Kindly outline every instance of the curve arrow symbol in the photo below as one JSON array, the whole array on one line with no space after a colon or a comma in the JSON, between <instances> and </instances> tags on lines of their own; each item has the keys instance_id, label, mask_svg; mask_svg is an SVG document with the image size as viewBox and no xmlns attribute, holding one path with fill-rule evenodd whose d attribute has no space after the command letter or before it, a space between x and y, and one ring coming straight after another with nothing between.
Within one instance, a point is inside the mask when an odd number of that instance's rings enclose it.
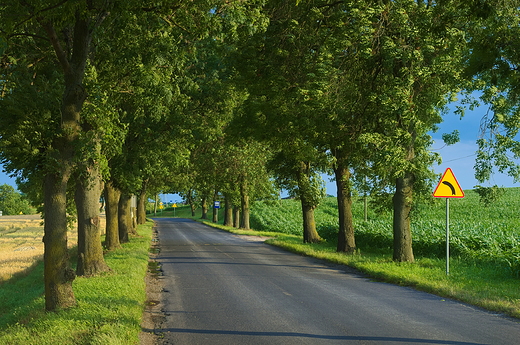
<instances>
[{"instance_id":1,"label":"curve arrow symbol","mask_svg":"<svg viewBox=\"0 0 520 345\"><path fill-rule=\"evenodd\" d=\"M445 181L441 182L446 185L451 189L452 193L452 195L456 195L456 192L454 186L449 182Z\"/></svg>"}]
</instances>

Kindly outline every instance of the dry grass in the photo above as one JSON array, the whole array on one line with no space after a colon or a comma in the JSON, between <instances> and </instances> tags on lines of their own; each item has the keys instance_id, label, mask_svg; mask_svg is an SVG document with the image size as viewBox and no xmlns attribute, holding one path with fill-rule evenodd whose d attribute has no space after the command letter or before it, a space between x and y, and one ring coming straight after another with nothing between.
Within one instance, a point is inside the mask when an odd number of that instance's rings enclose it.
<instances>
[{"instance_id":1,"label":"dry grass","mask_svg":"<svg viewBox=\"0 0 520 345\"><path fill-rule=\"evenodd\" d=\"M0 217L0 283L9 279L16 275L24 272L31 268L35 263L43 257L44 245L42 241L43 235L43 227L40 215L21 215L19 216L4 216ZM68 244L70 248L77 244L77 230L68 231ZM105 220L102 216L101 228L104 229L105 225Z\"/></svg>"}]
</instances>

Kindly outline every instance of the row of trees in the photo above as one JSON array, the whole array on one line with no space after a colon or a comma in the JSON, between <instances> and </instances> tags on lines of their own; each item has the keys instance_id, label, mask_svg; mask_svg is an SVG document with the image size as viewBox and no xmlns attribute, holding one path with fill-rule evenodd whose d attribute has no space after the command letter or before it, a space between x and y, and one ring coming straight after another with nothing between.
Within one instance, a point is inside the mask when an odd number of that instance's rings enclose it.
<instances>
[{"instance_id":1,"label":"row of trees","mask_svg":"<svg viewBox=\"0 0 520 345\"><path fill-rule=\"evenodd\" d=\"M233 208L237 227L249 228L249 202L274 193L273 185L286 188L301 200L305 242L319 241L313 214L324 191L318 173L332 170L337 182L339 218L338 251L352 253L356 248L351 208L353 187L361 181L368 181L373 193L393 191L395 261L413 261L409 214L416 194L430 190L431 164L438 158L429 151L429 132L440 122L443 109L461 90L501 84L492 89L511 104L500 114L513 114L516 53L507 40L493 47L494 55L483 62L477 56L489 36L499 41L509 27L517 31L516 1L502 0L472 2L399 0L355 1L299 0L222 1L218 0L168 1L45 0L36 3L23 1L0 5L0 71L0 156L7 170L17 176L20 188L43 206L45 222L45 291L47 311L66 308L76 303L71 284L75 274L92 275L109 269L104 262L99 225L99 197L103 189L107 209L106 250L115 249L133 228L129 219L130 195L138 195L137 220L144 222L144 202L157 192L180 192L188 201L199 200L207 213L207 203L221 195L225 199L227 224L231 225ZM66 231L68 214L78 214L78 266L74 274L68 260Z\"/></svg>"}]
</instances>

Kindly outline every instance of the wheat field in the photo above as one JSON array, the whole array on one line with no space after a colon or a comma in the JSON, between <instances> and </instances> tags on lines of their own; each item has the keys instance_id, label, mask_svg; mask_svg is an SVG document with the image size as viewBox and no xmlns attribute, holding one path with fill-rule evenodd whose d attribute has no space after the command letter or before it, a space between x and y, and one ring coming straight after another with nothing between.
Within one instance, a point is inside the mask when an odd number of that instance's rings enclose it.
<instances>
[{"instance_id":1,"label":"wheat field","mask_svg":"<svg viewBox=\"0 0 520 345\"><path fill-rule=\"evenodd\" d=\"M43 258L44 246L42 240L44 231L42 221L40 215L22 215L18 216L0 216L0 283L9 279L15 275L24 272L33 266L39 260ZM68 246L71 247L77 245L77 232L75 227L68 231ZM101 225L102 232L105 226L105 219L103 214Z\"/></svg>"}]
</instances>

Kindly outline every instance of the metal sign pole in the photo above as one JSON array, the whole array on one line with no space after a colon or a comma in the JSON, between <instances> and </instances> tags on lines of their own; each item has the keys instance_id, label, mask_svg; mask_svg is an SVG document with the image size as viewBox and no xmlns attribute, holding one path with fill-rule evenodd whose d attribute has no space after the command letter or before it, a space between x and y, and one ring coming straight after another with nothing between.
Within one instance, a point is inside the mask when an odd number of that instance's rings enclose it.
<instances>
[{"instance_id":1,"label":"metal sign pole","mask_svg":"<svg viewBox=\"0 0 520 345\"><path fill-rule=\"evenodd\" d=\"M450 248L449 243L449 239L450 235L449 230L449 198L446 198L446 275L449 275L449 255L450 257L449 250Z\"/></svg>"}]
</instances>

